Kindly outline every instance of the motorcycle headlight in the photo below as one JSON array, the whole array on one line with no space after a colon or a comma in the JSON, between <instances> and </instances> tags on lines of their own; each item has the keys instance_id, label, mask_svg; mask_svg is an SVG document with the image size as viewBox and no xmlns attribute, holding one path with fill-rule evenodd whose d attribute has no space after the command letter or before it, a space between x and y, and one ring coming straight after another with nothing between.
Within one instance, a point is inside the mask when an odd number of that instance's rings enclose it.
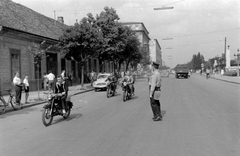
<instances>
[{"instance_id":1,"label":"motorcycle headlight","mask_svg":"<svg viewBox=\"0 0 240 156\"><path fill-rule=\"evenodd\" d=\"M123 86L126 86L127 84L127 82L123 82Z\"/></svg>"}]
</instances>

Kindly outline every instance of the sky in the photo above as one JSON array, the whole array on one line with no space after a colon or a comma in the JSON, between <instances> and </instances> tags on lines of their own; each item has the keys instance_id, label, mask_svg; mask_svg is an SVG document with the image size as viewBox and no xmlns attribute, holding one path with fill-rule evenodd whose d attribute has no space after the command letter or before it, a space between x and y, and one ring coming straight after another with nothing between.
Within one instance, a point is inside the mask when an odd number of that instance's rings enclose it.
<instances>
[{"instance_id":1,"label":"sky","mask_svg":"<svg viewBox=\"0 0 240 156\"><path fill-rule=\"evenodd\" d=\"M230 47L231 59L235 59L234 54L237 54L237 49L240 49L240 0L12 0L12 1L23 5L43 15L53 18L60 16L64 17L64 23L68 25L73 25L77 20L79 21L89 13L91 13L95 16L101 12L105 6L111 7L115 9L120 18L119 22L143 22L149 33L149 37L152 39L157 39L161 47L162 55L162 59L167 66L173 67L179 64L183 64L191 61L193 55L199 52L204 56L205 61L216 56L220 56L224 53L225 39L226 37L226 45ZM174 7L173 9L167 10L154 10L154 8L159 8L162 7ZM167 38L173 38L169 40L164 40Z\"/></svg>"}]
</instances>

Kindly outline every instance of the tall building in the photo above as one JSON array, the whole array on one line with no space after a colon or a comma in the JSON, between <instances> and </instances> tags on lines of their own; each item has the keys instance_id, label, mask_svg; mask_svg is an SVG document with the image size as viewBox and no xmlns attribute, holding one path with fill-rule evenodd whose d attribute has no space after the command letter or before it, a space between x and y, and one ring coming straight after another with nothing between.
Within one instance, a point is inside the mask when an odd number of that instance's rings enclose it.
<instances>
[{"instance_id":1,"label":"tall building","mask_svg":"<svg viewBox=\"0 0 240 156\"><path fill-rule=\"evenodd\" d=\"M150 60L158 63L161 65L163 65L162 60L162 56L161 47L157 39L152 39L154 40L151 40L149 45L150 51Z\"/></svg>"},{"instance_id":2,"label":"tall building","mask_svg":"<svg viewBox=\"0 0 240 156\"><path fill-rule=\"evenodd\" d=\"M122 25L130 27L135 33L138 38L141 45L140 44L141 48L142 48L147 51L148 54L150 54L149 49L149 41L151 40L149 36L149 33L144 24L145 23L139 22L124 22L120 24L122 24Z\"/></svg>"}]
</instances>

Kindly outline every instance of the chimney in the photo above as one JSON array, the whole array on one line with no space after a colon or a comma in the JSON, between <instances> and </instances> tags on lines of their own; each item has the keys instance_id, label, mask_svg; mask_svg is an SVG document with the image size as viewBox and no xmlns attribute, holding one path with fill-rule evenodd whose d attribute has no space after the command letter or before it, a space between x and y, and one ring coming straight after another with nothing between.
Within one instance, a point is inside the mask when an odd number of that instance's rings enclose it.
<instances>
[{"instance_id":1,"label":"chimney","mask_svg":"<svg viewBox=\"0 0 240 156\"><path fill-rule=\"evenodd\" d=\"M64 24L64 20L62 16L59 16L57 19L57 21L63 24Z\"/></svg>"}]
</instances>

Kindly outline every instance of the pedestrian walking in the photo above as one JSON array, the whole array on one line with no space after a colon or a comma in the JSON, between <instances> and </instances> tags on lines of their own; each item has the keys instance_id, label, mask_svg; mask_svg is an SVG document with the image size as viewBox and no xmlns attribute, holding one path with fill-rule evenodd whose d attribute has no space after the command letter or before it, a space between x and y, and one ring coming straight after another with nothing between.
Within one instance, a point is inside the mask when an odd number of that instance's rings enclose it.
<instances>
[{"instance_id":1,"label":"pedestrian walking","mask_svg":"<svg viewBox=\"0 0 240 156\"><path fill-rule=\"evenodd\" d=\"M29 87L28 76L25 76L25 79L23 80L25 95L25 104L29 103L28 102L29 92Z\"/></svg>"},{"instance_id":2,"label":"pedestrian walking","mask_svg":"<svg viewBox=\"0 0 240 156\"><path fill-rule=\"evenodd\" d=\"M54 83L55 76L50 69L48 76L47 74L48 81L48 85L49 91L53 91Z\"/></svg>"},{"instance_id":3,"label":"pedestrian walking","mask_svg":"<svg viewBox=\"0 0 240 156\"><path fill-rule=\"evenodd\" d=\"M161 111L160 99L161 89L161 75L158 69L159 68L159 64L155 62L153 62L152 66L153 74L150 79L149 82L149 84L151 84L149 88L150 88L150 98L151 106L153 113L153 119L154 121L158 121L162 120Z\"/></svg>"},{"instance_id":4,"label":"pedestrian walking","mask_svg":"<svg viewBox=\"0 0 240 156\"><path fill-rule=\"evenodd\" d=\"M21 101L21 94L23 85L19 76L19 73L17 72L16 71L15 76L13 80L13 83L15 87L16 97L16 104L20 105Z\"/></svg>"}]
</instances>

